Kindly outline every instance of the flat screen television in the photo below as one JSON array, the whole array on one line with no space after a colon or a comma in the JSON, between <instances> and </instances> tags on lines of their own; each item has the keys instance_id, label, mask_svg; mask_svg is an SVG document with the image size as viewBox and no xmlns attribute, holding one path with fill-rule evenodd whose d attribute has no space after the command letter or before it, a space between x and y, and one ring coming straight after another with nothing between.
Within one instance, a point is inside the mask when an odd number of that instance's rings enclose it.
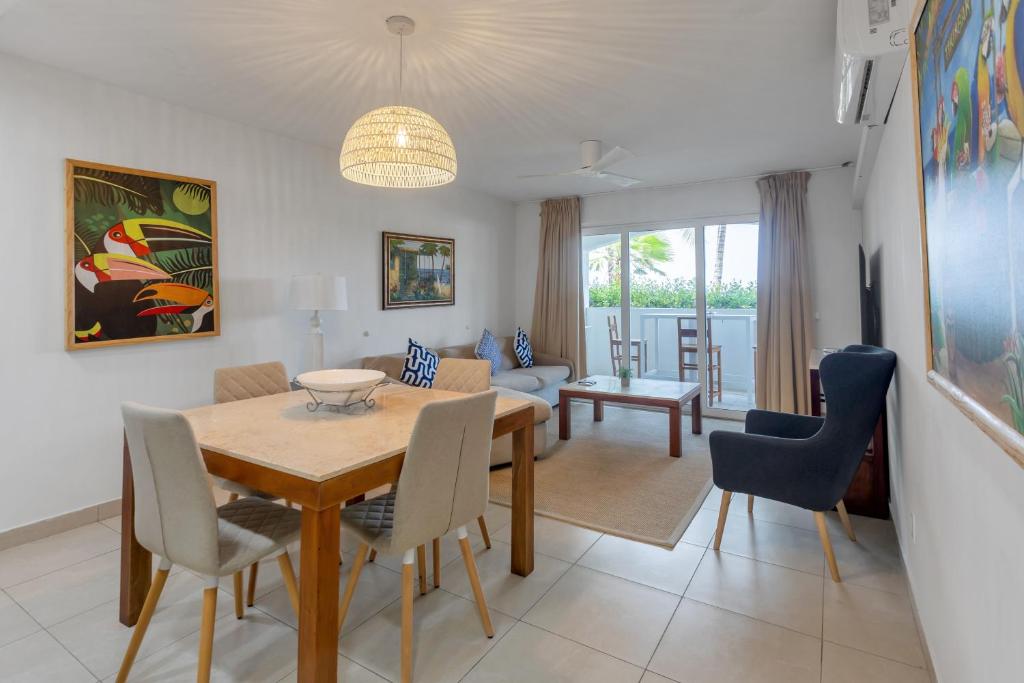
<instances>
[{"instance_id":1,"label":"flat screen television","mask_svg":"<svg viewBox=\"0 0 1024 683\"><path fill-rule=\"evenodd\" d=\"M859 266L859 284L861 327L861 344L881 346L880 316L878 307L876 272L874 260L872 260L871 279L869 280L868 264L863 246L859 244L858 248Z\"/></svg>"}]
</instances>

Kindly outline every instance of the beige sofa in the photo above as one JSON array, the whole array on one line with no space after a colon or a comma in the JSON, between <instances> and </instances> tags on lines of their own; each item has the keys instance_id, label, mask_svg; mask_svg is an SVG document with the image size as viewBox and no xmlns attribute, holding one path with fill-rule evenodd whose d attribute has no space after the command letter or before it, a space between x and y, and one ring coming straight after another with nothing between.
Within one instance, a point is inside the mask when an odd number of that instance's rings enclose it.
<instances>
[{"instance_id":1,"label":"beige sofa","mask_svg":"<svg viewBox=\"0 0 1024 683\"><path fill-rule=\"evenodd\" d=\"M535 352L535 366L531 368L520 368L512 350L512 337L498 338L502 351L502 368L499 373L490 377L491 386L500 394L532 400L535 410L534 451L536 457L542 457L547 449L547 423L552 417L552 405L558 399L558 388L574 377L570 361ZM362 358L362 368L381 370L391 379L399 380L404 363L405 353ZM495 465L510 463L512 459L512 435L506 435L494 441L490 464ZM441 348L434 351L442 358L475 358L475 343Z\"/></svg>"}]
</instances>

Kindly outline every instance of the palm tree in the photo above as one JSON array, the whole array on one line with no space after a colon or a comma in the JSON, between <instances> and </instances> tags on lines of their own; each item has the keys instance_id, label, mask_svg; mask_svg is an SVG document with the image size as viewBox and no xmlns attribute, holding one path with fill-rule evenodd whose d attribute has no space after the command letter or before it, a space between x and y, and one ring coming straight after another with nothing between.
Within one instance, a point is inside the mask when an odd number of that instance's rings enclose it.
<instances>
[{"instance_id":1,"label":"palm tree","mask_svg":"<svg viewBox=\"0 0 1024 683\"><path fill-rule=\"evenodd\" d=\"M637 275L647 275L652 274L665 275L659 264L668 263L673 257L673 252L670 244L664 237L656 233L648 233L630 238L630 270ZM621 278L622 263L620 242L616 242L592 253L589 260L590 269L596 272L607 271L609 282L618 282ZM684 230L683 239L693 241L693 230Z\"/></svg>"},{"instance_id":2,"label":"palm tree","mask_svg":"<svg viewBox=\"0 0 1024 683\"><path fill-rule=\"evenodd\" d=\"M436 282L437 280L435 268L435 258L438 253L438 245L434 243L428 242L422 244L419 249L419 253L426 256L429 256L431 260L431 275Z\"/></svg>"},{"instance_id":3,"label":"palm tree","mask_svg":"<svg viewBox=\"0 0 1024 683\"><path fill-rule=\"evenodd\" d=\"M450 259L451 253L451 248L446 245L442 245L437 248L442 258L441 269L443 272L446 267L446 260Z\"/></svg>"},{"instance_id":4,"label":"palm tree","mask_svg":"<svg viewBox=\"0 0 1024 683\"><path fill-rule=\"evenodd\" d=\"M719 225L717 228L717 240L715 260L713 274L713 287L717 287L721 286L723 274L726 235L727 229L727 225Z\"/></svg>"}]
</instances>

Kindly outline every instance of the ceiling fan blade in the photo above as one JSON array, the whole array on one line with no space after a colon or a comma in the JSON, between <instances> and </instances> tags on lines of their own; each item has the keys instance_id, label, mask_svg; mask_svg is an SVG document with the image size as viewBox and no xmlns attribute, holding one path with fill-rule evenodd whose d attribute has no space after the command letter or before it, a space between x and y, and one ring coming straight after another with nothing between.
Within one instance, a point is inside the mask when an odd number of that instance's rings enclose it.
<instances>
[{"instance_id":1,"label":"ceiling fan blade","mask_svg":"<svg viewBox=\"0 0 1024 683\"><path fill-rule=\"evenodd\" d=\"M642 180L631 177L605 171L596 174L596 177L609 181L621 187L627 187L641 183Z\"/></svg>"},{"instance_id":2,"label":"ceiling fan blade","mask_svg":"<svg viewBox=\"0 0 1024 683\"><path fill-rule=\"evenodd\" d=\"M518 175L516 179L531 179L536 178L557 177L564 174L558 173L544 173L542 174L536 174Z\"/></svg>"},{"instance_id":3,"label":"ceiling fan blade","mask_svg":"<svg viewBox=\"0 0 1024 683\"><path fill-rule=\"evenodd\" d=\"M633 153L624 148L617 146L602 156L599 160L589 167L590 171L598 172L620 162L633 157Z\"/></svg>"}]
</instances>

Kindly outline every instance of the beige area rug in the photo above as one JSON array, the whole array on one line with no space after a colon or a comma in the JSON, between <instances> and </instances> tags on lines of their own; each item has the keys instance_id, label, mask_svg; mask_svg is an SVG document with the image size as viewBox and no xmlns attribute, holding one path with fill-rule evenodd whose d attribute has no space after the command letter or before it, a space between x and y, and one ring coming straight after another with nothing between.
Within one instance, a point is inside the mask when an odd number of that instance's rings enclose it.
<instances>
[{"instance_id":1,"label":"beige area rug","mask_svg":"<svg viewBox=\"0 0 1024 683\"><path fill-rule=\"evenodd\" d=\"M670 548L676 545L712 486L712 473L707 434L716 429L742 430L742 422L705 419L701 436L691 434L689 416L683 416L683 456L677 459L668 456L668 418L666 413L632 409L605 404L605 420L599 423L593 422L592 403L574 402L572 406L572 440L559 442L557 409L548 424L549 454L535 465L535 508L537 514L622 537ZM511 466L491 472L491 501L503 505L511 505Z\"/></svg>"}]
</instances>

